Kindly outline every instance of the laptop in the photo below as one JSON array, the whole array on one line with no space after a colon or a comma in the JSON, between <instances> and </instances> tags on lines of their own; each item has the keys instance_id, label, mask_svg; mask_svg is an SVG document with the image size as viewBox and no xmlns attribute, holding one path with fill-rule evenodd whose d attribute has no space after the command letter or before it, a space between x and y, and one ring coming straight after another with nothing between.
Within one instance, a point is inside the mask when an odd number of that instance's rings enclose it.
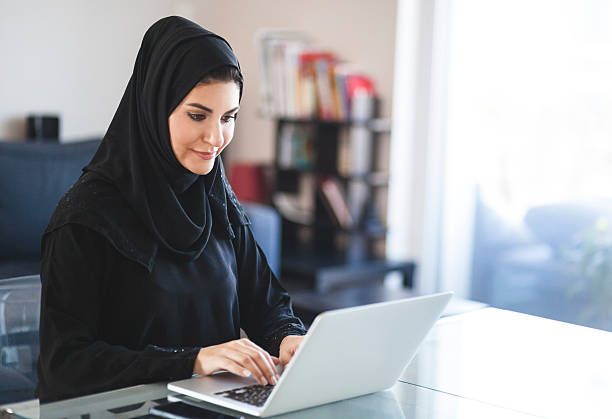
<instances>
[{"instance_id":1,"label":"laptop","mask_svg":"<svg viewBox=\"0 0 612 419\"><path fill-rule=\"evenodd\" d=\"M342 309L326 311L316 317L297 351L282 372L276 385L261 386L251 377L241 377L225 371L206 376L198 376L167 384L168 389L203 401L255 416L266 417L337 401L386 389L394 385L405 367L414 357L420 345L448 303L453 292L442 293Z\"/></svg>"}]
</instances>

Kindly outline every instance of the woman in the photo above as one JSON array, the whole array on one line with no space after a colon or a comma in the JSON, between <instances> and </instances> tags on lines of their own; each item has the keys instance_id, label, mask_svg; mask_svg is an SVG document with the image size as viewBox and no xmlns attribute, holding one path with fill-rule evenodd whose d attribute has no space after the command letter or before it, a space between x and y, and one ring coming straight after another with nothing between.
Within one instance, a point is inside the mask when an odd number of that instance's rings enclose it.
<instances>
[{"instance_id":1,"label":"woman","mask_svg":"<svg viewBox=\"0 0 612 419\"><path fill-rule=\"evenodd\" d=\"M61 200L42 239L41 281L42 287L38 397L44 402L148 382L182 379L195 374L207 375L221 369L245 376L252 375L260 384L275 384L278 377L275 364L288 362L306 333L302 322L292 314L289 297L274 275L252 234L247 217L228 184L219 154L231 141L242 92L242 77L237 59L226 40L181 17L167 17L155 23L145 34L127 89L99 149L71 190ZM240 328L245 330L250 339L240 339Z\"/></svg>"}]
</instances>

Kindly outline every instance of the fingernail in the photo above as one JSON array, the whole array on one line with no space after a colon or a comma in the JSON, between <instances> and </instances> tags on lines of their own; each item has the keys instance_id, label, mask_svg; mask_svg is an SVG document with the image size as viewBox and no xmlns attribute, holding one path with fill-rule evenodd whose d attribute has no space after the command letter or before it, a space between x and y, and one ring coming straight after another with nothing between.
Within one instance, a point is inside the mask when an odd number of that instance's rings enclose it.
<instances>
[{"instance_id":1,"label":"fingernail","mask_svg":"<svg viewBox=\"0 0 612 419\"><path fill-rule=\"evenodd\" d=\"M251 375L250 371L245 369L244 371L243 369L243 374L245 377L249 377Z\"/></svg>"},{"instance_id":2,"label":"fingernail","mask_svg":"<svg viewBox=\"0 0 612 419\"><path fill-rule=\"evenodd\" d=\"M277 379L278 378L274 376L272 379L273 380L273 384L276 385L278 381Z\"/></svg>"}]
</instances>

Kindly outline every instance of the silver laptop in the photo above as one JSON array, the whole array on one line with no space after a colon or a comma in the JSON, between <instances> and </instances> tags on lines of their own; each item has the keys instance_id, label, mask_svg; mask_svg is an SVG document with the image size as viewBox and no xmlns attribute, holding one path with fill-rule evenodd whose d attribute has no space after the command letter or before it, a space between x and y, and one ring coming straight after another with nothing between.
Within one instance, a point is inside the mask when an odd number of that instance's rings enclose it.
<instances>
[{"instance_id":1,"label":"silver laptop","mask_svg":"<svg viewBox=\"0 0 612 419\"><path fill-rule=\"evenodd\" d=\"M274 386L261 386L252 377L246 378L225 372L168 383L168 389L201 400L255 416L265 417L354 397L386 389L394 385L406 365L412 360L419 346L435 323L452 296L452 292L443 293L324 312L316 317L305 338L291 360L281 373L278 383Z\"/></svg>"}]
</instances>

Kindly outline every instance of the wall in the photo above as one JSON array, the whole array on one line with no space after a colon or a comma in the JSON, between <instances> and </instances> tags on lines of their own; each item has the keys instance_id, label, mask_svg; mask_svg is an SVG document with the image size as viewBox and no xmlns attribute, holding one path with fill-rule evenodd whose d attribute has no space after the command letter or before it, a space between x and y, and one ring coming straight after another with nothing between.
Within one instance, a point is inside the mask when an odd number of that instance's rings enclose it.
<instances>
[{"instance_id":1,"label":"wall","mask_svg":"<svg viewBox=\"0 0 612 419\"><path fill-rule=\"evenodd\" d=\"M102 136L107 129L129 78L143 34L153 22L166 15L192 10L191 1L149 0L124 1L110 0L104 2L65 0L51 2L38 0L24 2L0 0L0 50L2 54L0 70L0 139L24 138L25 132L24 118L29 113L59 113L61 117L61 138L68 141L89 136Z\"/></svg>"}]
</instances>

